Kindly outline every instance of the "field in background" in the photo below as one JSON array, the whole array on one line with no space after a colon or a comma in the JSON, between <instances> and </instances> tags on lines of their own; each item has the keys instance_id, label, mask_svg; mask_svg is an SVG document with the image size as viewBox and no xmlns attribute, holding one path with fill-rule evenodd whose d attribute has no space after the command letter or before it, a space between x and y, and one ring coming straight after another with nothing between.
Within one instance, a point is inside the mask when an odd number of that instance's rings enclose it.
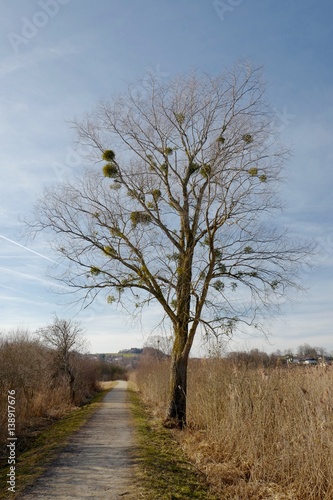
<instances>
[{"instance_id":1,"label":"field in background","mask_svg":"<svg viewBox=\"0 0 333 500\"><path fill-rule=\"evenodd\" d=\"M224 359L191 360L189 369L188 412L188 429L179 435L182 445L197 467L206 474L214 492L226 499L324 500L333 499L333 367L295 367L252 368L241 362L237 363ZM143 357L135 376L135 381L143 397L159 417L163 418L166 406L169 361Z\"/></svg>"}]
</instances>

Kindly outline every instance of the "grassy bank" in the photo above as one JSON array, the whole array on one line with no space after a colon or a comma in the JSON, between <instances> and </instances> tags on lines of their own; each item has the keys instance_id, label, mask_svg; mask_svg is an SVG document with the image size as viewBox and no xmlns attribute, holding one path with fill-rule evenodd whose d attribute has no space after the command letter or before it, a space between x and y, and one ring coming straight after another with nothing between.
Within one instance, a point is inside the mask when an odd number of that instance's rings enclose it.
<instances>
[{"instance_id":1,"label":"grassy bank","mask_svg":"<svg viewBox=\"0 0 333 500\"><path fill-rule=\"evenodd\" d=\"M108 387L101 391L87 404L79 408L74 409L65 416L60 419L55 421L47 420L34 430L30 429L25 436L21 438L17 441L16 457L16 495L8 492L7 478L8 468L6 451L0 460L0 499L5 500L19 498L20 493L29 486L44 472L46 468L54 458L59 449L65 445L71 435L86 423L99 406L102 399L110 389L110 383Z\"/></svg>"},{"instance_id":2,"label":"grassy bank","mask_svg":"<svg viewBox=\"0 0 333 500\"><path fill-rule=\"evenodd\" d=\"M163 428L161 420L154 418L145 406L136 392L131 391L131 396L138 448L139 476L139 483L142 488L139 498L147 500L196 500L217 500L217 497L210 494L203 475L199 473L186 457L178 443L176 434Z\"/></svg>"}]
</instances>

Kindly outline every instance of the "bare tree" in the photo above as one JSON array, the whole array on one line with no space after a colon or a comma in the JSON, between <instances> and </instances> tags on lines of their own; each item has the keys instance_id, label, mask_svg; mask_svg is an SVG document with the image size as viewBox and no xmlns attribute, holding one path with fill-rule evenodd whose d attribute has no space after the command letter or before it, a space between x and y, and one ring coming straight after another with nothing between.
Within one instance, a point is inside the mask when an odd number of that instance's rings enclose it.
<instances>
[{"instance_id":1,"label":"bare tree","mask_svg":"<svg viewBox=\"0 0 333 500\"><path fill-rule=\"evenodd\" d=\"M304 358L317 358L320 352L320 348L316 347L313 347L306 343L305 343L297 347L297 356Z\"/></svg>"},{"instance_id":2,"label":"bare tree","mask_svg":"<svg viewBox=\"0 0 333 500\"><path fill-rule=\"evenodd\" d=\"M298 288L296 272L310 248L289 241L286 232L274 226L273 220L280 208L276 194L281 168L288 153L277 141L273 129L274 117L265 102L260 69L252 69L245 65L238 65L219 76L184 76L163 83L153 78L142 87L130 88L126 94L110 102L101 101L93 113L74 124L82 154L88 152L91 158L104 160L103 168L93 167L75 179L50 188L36 206L33 229L50 231L55 246L69 265L61 279L75 290L83 291L84 298L89 302L105 290L108 303L119 301L136 311L154 301L159 303L166 319L172 326L174 335L170 381L170 394L166 422L181 427L186 424L187 363L194 338L198 331L216 335L230 335L240 322L258 327L270 308L285 298L289 288Z\"/></svg>"},{"instance_id":3,"label":"bare tree","mask_svg":"<svg viewBox=\"0 0 333 500\"><path fill-rule=\"evenodd\" d=\"M55 315L53 323L38 330L39 336L43 343L55 351L55 367L58 375L60 373L66 377L68 384L71 402L74 402L75 398L75 353L82 352L85 348L86 341L82 334L82 327L77 323L70 320L60 319Z\"/></svg>"},{"instance_id":4,"label":"bare tree","mask_svg":"<svg viewBox=\"0 0 333 500\"><path fill-rule=\"evenodd\" d=\"M172 351L173 337L174 336L168 336L166 334L162 335L151 335L147 341L144 346L144 348L151 348L155 350L160 353L162 358L164 359L165 355L170 356Z\"/></svg>"}]
</instances>

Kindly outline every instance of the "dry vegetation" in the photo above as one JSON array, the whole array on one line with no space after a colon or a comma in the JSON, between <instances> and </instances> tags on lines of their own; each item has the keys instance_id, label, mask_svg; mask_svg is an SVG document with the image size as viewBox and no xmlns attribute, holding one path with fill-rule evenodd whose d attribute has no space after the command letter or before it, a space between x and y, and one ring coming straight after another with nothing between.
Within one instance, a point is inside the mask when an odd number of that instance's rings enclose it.
<instances>
[{"instance_id":1,"label":"dry vegetation","mask_svg":"<svg viewBox=\"0 0 333 500\"><path fill-rule=\"evenodd\" d=\"M188 411L188 429L179 435L184 448L199 469L206 474L214 492L224 499L257 499L327 500L333 498L333 390L332 383L333 367L286 367L254 368L241 362L212 358L201 360L191 360L189 372ZM136 374L136 382L145 400L149 402L159 416L163 417L167 397L168 361L144 358Z\"/></svg>"},{"instance_id":2,"label":"dry vegetation","mask_svg":"<svg viewBox=\"0 0 333 500\"><path fill-rule=\"evenodd\" d=\"M15 390L16 408L16 435L22 438L18 441L23 445L25 435L36 427L40 427L66 413L74 406L79 406L88 401L97 390L97 383L99 376L99 367L96 362L76 353L71 353L71 363L74 379L74 401L72 401L66 374L62 371L57 363L57 354L54 350L47 347L28 332L18 331L0 337L0 447L4 444L7 437L7 395L9 390Z\"/></svg>"}]
</instances>

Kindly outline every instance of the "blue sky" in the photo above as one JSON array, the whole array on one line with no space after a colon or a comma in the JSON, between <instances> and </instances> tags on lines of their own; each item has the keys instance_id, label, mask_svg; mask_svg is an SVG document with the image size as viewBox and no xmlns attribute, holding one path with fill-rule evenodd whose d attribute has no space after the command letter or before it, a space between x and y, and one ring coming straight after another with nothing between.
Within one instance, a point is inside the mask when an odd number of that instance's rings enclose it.
<instances>
[{"instance_id":1,"label":"blue sky","mask_svg":"<svg viewBox=\"0 0 333 500\"><path fill-rule=\"evenodd\" d=\"M318 248L312 272L304 272L303 283L309 288L306 294L295 295L295 300L284 308L284 316L271 319L269 343L261 337L236 335L231 349L261 348L269 352L291 348L307 343L333 350L332 310L333 228L332 214L333 156L333 3L329 0L221 0L217 1L163 0L99 0L95 2L88 0L0 0L0 135L1 139L0 158L0 329L28 328L32 330L51 322L53 314L81 321L93 351L115 351L141 345L147 339L158 309L147 309L141 322L130 319L100 300L84 311L73 305L66 304L63 297L51 291L57 288L46 272L54 257L42 239L31 242L22 237L22 218L31 212L34 202L45 186L61 180L83 161L74 150L68 121L89 111L101 97L108 97L125 89L127 83L142 79L151 71L166 79L184 71L196 70L217 73L237 60L249 59L255 65L263 65L268 97L277 114L276 125L284 142L291 146L293 155L286 165L286 180L280 194L286 203L283 219L296 237L309 237L317 240Z\"/></svg>"}]
</instances>

